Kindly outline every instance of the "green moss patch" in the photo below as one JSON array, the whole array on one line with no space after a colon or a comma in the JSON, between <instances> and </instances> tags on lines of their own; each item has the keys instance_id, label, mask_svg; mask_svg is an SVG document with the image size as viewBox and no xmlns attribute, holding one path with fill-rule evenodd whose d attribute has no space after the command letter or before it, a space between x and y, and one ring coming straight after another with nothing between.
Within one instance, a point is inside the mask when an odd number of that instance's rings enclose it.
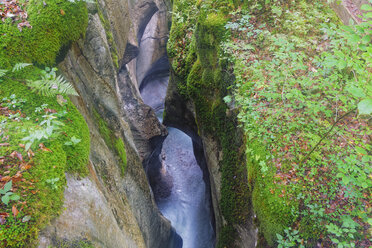
<instances>
[{"instance_id":1,"label":"green moss patch","mask_svg":"<svg viewBox=\"0 0 372 248\"><path fill-rule=\"evenodd\" d=\"M271 1L271 6L260 1L254 1L257 8L245 7L231 15L232 19L225 27L232 37L221 45L233 61L236 80L236 92L228 100L240 108L240 120L244 128L247 140L247 154L249 182L253 191L252 196L253 205L258 219L260 233L270 246L279 246L311 247L320 241L324 247L358 247L368 246L369 208L364 197L371 191L367 189L371 185L367 178L371 172L369 164L371 160L370 151L371 130L368 118L359 107L359 116L356 112L358 103L371 98L372 92L369 69L371 62L365 59L371 43L369 24L365 23L355 27L340 27L338 18L323 1L313 1L310 5L307 1L287 2Z\"/></svg>"},{"instance_id":2,"label":"green moss patch","mask_svg":"<svg viewBox=\"0 0 372 248\"><path fill-rule=\"evenodd\" d=\"M243 1L179 1L173 1L173 22L168 47L168 52L179 92L194 101L199 132L206 132L218 137L223 155L221 164L222 182L221 210L228 223L219 234L219 247L230 247L235 239L234 223L243 223L247 205L242 204L241 200L251 193L252 203L257 216L260 235L260 245L288 247L314 246L320 240L325 247L360 247L369 245L370 215L370 205L365 198L370 195L370 176L371 148L370 110L365 107L372 95L370 74L371 60L370 44L371 38L370 21L355 27L340 27L338 18L323 1L264 1L257 0ZM239 145L236 127L239 123L244 129L246 144L245 153ZM239 111L237 122L225 102ZM246 162L248 178L244 178L245 173L241 171Z\"/></svg>"},{"instance_id":3,"label":"green moss patch","mask_svg":"<svg viewBox=\"0 0 372 248\"><path fill-rule=\"evenodd\" d=\"M17 28L17 23L13 23L10 18L6 19L5 23L1 23L0 28L1 39L0 42L0 68L6 68L17 62L33 62L39 64L54 64L57 56L62 47L68 45L72 42L80 38L85 32L88 21L88 14L85 2L81 1L74 3L64 0L30 0L26 5L25 9L28 15L28 20L32 28L23 27L22 32Z\"/></svg>"},{"instance_id":4,"label":"green moss patch","mask_svg":"<svg viewBox=\"0 0 372 248\"><path fill-rule=\"evenodd\" d=\"M89 131L84 119L69 100L62 106L58 104L55 97L43 97L35 94L26 86L22 82L28 79L35 79L40 71L34 67L29 67L21 72L8 75L0 84L0 98L1 141L7 144L0 146L0 153L2 157L0 165L0 189L8 182L12 181L12 193L19 195L20 199L15 201L11 201L7 204L0 202L3 215L2 222L0 226L0 247L35 247L39 230L43 228L49 221L60 213L63 202L63 194L66 183L65 172L78 173L83 177L88 172L87 168L90 146ZM27 153L24 148L25 142L24 138L43 128L42 122L51 116L62 124L59 129L54 130L50 137L35 141ZM80 142L68 144L73 137Z\"/></svg>"},{"instance_id":5,"label":"green moss patch","mask_svg":"<svg viewBox=\"0 0 372 248\"><path fill-rule=\"evenodd\" d=\"M117 138L114 132L109 128L107 123L99 114L95 109L94 111L94 115L97 121L99 130L106 144L111 150L115 151L115 152L118 157L119 163L120 169L121 167L122 176L124 176L126 170L127 164L127 158L126 154L125 145L122 139L121 138Z\"/></svg>"}]
</instances>

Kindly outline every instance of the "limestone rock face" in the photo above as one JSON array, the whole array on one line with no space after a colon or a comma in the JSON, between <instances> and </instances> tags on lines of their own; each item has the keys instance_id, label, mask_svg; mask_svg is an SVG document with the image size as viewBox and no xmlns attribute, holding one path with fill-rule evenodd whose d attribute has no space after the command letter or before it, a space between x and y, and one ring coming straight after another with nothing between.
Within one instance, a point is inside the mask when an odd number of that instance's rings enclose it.
<instances>
[{"instance_id":1,"label":"limestone rock face","mask_svg":"<svg viewBox=\"0 0 372 248\"><path fill-rule=\"evenodd\" d=\"M148 22L154 17L155 29L167 29L158 27L160 13L166 13L167 2L142 0L98 0L97 4L88 4L89 14L89 23L85 38L80 40L72 45L64 60L59 66L65 77L73 83L79 95L72 100L86 120L90 130L91 141L90 172L87 178L67 175L64 209L61 215L40 233L39 247L47 247L60 241L73 242L86 239L96 247L146 247L157 248L173 247L173 242L179 242L179 237L169 223L160 213L157 208L143 168L142 163L151 150L149 140L153 137L166 134L166 129L158 121L152 109L144 104L138 92L137 75L127 64L141 53L138 39L138 35L145 31ZM165 49L165 40L160 40L152 45L154 49ZM123 141L127 159L123 159L120 145ZM157 60L156 55L151 61Z\"/></svg>"}]
</instances>

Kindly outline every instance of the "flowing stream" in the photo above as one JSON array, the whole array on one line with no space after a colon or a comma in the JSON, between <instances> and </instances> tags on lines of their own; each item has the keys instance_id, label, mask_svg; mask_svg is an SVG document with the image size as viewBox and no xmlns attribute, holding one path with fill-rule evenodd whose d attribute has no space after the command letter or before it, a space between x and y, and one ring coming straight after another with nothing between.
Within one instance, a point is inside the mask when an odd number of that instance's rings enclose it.
<instances>
[{"instance_id":1,"label":"flowing stream","mask_svg":"<svg viewBox=\"0 0 372 248\"><path fill-rule=\"evenodd\" d=\"M169 220L176 231L181 237L183 241L182 248L209 248L214 247L215 237L211 216L211 203L206 184L203 178L203 173L195 157L193 147L193 142L191 138L179 129L167 127L169 134L162 142L158 142L156 146L154 155L147 166L147 172L154 174L148 176L156 178L152 184L153 190L158 207L162 214ZM164 102L168 81L168 77L160 76L159 78L155 77L144 86L141 90L141 94L145 103L153 108L161 122L164 108Z\"/></svg>"},{"instance_id":2,"label":"flowing stream","mask_svg":"<svg viewBox=\"0 0 372 248\"><path fill-rule=\"evenodd\" d=\"M214 215L212 210L208 171L206 167L202 153L195 147L197 156L195 158L193 139L179 129L168 127L168 136L164 137L157 137L152 140L153 146L153 153L144 165L156 202L160 211L170 222L178 234L182 238L182 242L172 245L176 248L213 248L215 244ZM168 28L164 13L153 9L146 20L143 20L143 29L138 38L139 48L135 63L136 78L143 101L154 110L160 122L162 122L165 100L169 78L169 64L165 49L167 33Z\"/></svg>"}]
</instances>

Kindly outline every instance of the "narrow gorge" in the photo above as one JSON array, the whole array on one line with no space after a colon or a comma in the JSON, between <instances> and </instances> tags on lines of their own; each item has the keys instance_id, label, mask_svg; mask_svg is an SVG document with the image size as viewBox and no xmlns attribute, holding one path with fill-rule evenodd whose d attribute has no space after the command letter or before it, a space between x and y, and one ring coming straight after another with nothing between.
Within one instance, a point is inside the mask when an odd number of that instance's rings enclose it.
<instances>
[{"instance_id":1,"label":"narrow gorge","mask_svg":"<svg viewBox=\"0 0 372 248\"><path fill-rule=\"evenodd\" d=\"M72 44L64 59L59 65L65 77L75 85L81 97L71 98L87 121L91 134L90 176L81 180L71 175L67 177L67 189L65 193L65 212L40 234L40 248L61 240L68 240L72 242L83 238L90 241L97 247L216 247L216 238L223 225L223 219L219 205L220 191L219 151L218 144L199 136L195 118L193 103L182 99L176 89L174 82L168 84L171 71L166 49L171 23L171 4L166 1L98 1L98 4L88 4L89 21L85 39ZM251 247L254 242L254 233L247 243L243 247ZM125 155L117 148L122 139L125 149ZM204 149L206 143L210 153ZM210 162L215 168L209 167Z\"/></svg>"},{"instance_id":2,"label":"narrow gorge","mask_svg":"<svg viewBox=\"0 0 372 248\"><path fill-rule=\"evenodd\" d=\"M372 97L371 78L371 0L324 1L292 0L77 0L0 0L0 170L0 248L21 247L60 248L233 248L274 247L371 247L371 224L371 146Z\"/></svg>"}]
</instances>

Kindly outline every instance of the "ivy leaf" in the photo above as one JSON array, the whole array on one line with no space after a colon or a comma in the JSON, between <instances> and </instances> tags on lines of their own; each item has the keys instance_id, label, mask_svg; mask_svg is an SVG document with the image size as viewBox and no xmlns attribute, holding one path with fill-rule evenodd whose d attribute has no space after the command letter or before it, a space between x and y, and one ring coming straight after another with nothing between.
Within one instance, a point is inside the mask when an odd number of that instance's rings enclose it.
<instances>
[{"instance_id":1,"label":"ivy leaf","mask_svg":"<svg viewBox=\"0 0 372 248\"><path fill-rule=\"evenodd\" d=\"M359 101L358 108L359 114L364 115L368 115L372 114L372 99L365 99L360 102Z\"/></svg>"},{"instance_id":2,"label":"ivy leaf","mask_svg":"<svg viewBox=\"0 0 372 248\"><path fill-rule=\"evenodd\" d=\"M7 205L8 205L10 199L8 194L4 195L2 198L2 202Z\"/></svg>"},{"instance_id":3,"label":"ivy leaf","mask_svg":"<svg viewBox=\"0 0 372 248\"><path fill-rule=\"evenodd\" d=\"M363 43L368 44L370 42L371 38L371 36L369 35L367 35L363 37L362 40Z\"/></svg>"},{"instance_id":4,"label":"ivy leaf","mask_svg":"<svg viewBox=\"0 0 372 248\"><path fill-rule=\"evenodd\" d=\"M232 100L231 96L228 95L223 98L223 100L226 102L224 103L228 103L227 104L231 102Z\"/></svg>"},{"instance_id":5,"label":"ivy leaf","mask_svg":"<svg viewBox=\"0 0 372 248\"><path fill-rule=\"evenodd\" d=\"M352 85L353 86L351 86L346 90L350 93L355 97L358 98L362 98L366 97L366 96L363 91L363 90L357 87Z\"/></svg>"},{"instance_id":6,"label":"ivy leaf","mask_svg":"<svg viewBox=\"0 0 372 248\"><path fill-rule=\"evenodd\" d=\"M10 200L14 201L18 201L20 198L20 196L16 194L12 194L9 198L10 198Z\"/></svg>"},{"instance_id":7,"label":"ivy leaf","mask_svg":"<svg viewBox=\"0 0 372 248\"><path fill-rule=\"evenodd\" d=\"M364 149L360 147L355 147L356 150L359 154L364 155L368 155L368 152Z\"/></svg>"},{"instance_id":8,"label":"ivy leaf","mask_svg":"<svg viewBox=\"0 0 372 248\"><path fill-rule=\"evenodd\" d=\"M361 10L368 11L372 11L372 6L371 6L367 4L363 4L361 7Z\"/></svg>"},{"instance_id":9,"label":"ivy leaf","mask_svg":"<svg viewBox=\"0 0 372 248\"><path fill-rule=\"evenodd\" d=\"M360 41L360 37L356 34L352 34L354 35L351 35L350 40L355 43L356 43Z\"/></svg>"},{"instance_id":10,"label":"ivy leaf","mask_svg":"<svg viewBox=\"0 0 372 248\"><path fill-rule=\"evenodd\" d=\"M22 222L28 222L31 218L31 216L27 215L28 216L24 216L22 220Z\"/></svg>"},{"instance_id":11,"label":"ivy leaf","mask_svg":"<svg viewBox=\"0 0 372 248\"><path fill-rule=\"evenodd\" d=\"M365 13L364 16L364 17L368 19L371 18L372 18L372 12L367 12L369 13Z\"/></svg>"},{"instance_id":12,"label":"ivy leaf","mask_svg":"<svg viewBox=\"0 0 372 248\"><path fill-rule=\"evenodd\" d=\"M12 186L12 181L9 181L6 185L5 183L3 190L0 190L0 193L4 194L9 191L11 190Z\"/></svg>"},{"instance_id":13,"label":"ivy leaf","mask_svg":"<svg viewBox=\"0 0 372 248\"><path fill-rule=\"evenodd\" d=\"M348 63L344 60L340 60L337 65L339 70L341 70L345 68L346 68L347 64Z\"/></svg>"}]
</instances>

